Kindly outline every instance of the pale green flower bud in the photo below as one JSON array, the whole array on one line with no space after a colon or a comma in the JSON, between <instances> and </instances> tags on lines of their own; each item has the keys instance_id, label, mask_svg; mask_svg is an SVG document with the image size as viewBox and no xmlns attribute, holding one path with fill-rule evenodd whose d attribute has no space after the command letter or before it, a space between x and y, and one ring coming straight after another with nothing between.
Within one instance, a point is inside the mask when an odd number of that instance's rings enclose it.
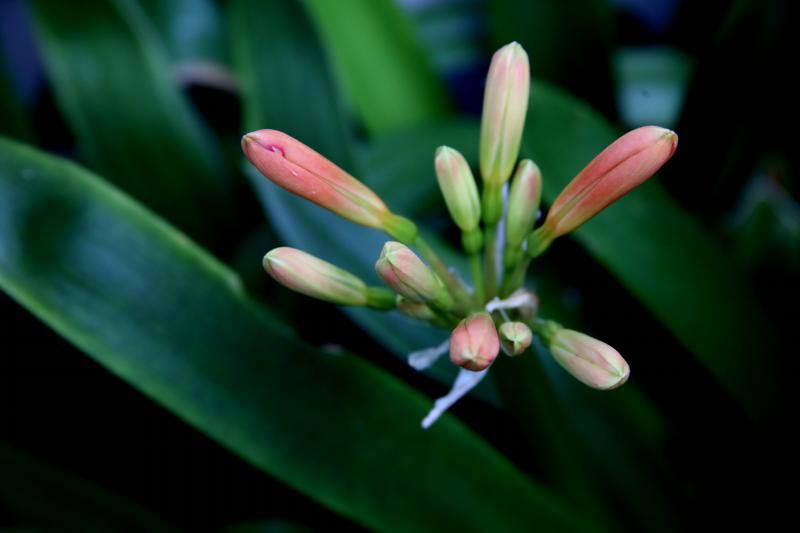
<instances>
[{"instance_id":1,"label":"pale green flower bud","mask_svg":"<svg viewBox=\"0 0 800 533\"><path fill-rule=\"evenodd\" d=\"M322 300L341 305L362 306L368 304L368 288L363 281L349 272L300 250L287 247L280 247L272 250L265 255L262 262L266 272L281 284L297 292Z\"/></svg>"},{"instance_id":2,"label":"pale green flower bud","mask_svg":"<svg viewBox=\"0 0 800 533\"><path fill-rule=\"evenodd\" d=\"M532 160L526 159L520 162L516 170L510 189L506 225L506 246L504 258L506 267L511 268L518 262L522 255L522 243L532 230L539 211L542 187L542 178L538 167Z\"/></svg>"},{"instance_id":3,"label":"pale green flower bud","mask_svg":"<svg viewBox=\"0 0 800 533\"><path fill-rule=\"evenodd\" d=\"M480 221L480 203L477 185L467 162L461 153L454 149L446 146L441 146L435 152L435 169L439 185L452 218L460 229L465 232L470 232L476 229Z\"/></svg>"},{"instance_id":4,"label":"pale green flower bud","mask_svg":"<svg viewBox=\"0 0 800 533\"><path fill-rule=\"evenodd\" d=\"M530 346L533 337L532 332L528 326L521 322L506 322L501 325L499 329L501 345L506 354L512 356L521 354Z\"/></svg>"},{"instance_id":5,"label":"pale green flower bud","mask_svg":"<svg viewBox=\"0 0 800 533\"><path fill-rule=\"evenodd\" d=\"M561 328L556 331L550 338L550 350L555 360L566 370L576 378L585 384L595 389L606 390L617 388L626 382L630 373L629 365L615 349L604 343L580 332Z\"/></svg>"}]
</instances>

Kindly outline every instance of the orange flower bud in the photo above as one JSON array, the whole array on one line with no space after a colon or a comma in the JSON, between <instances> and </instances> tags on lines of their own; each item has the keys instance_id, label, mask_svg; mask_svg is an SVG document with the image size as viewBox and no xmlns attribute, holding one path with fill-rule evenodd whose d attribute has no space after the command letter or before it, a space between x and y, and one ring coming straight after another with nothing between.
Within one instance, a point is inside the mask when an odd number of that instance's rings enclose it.
<instances>
[{"instance_id":1,"label":"orange flower bud","mask_svg":"<svg viewBox=\"0 0 800 533\"><path fill-rule=\"evenodd\" d=\"M629 132L618 139L599 154L575 177L559 195L553 203L543 226L537 232L537 242L529 243L529 247L536 248L574 230L609 205L639 185L653 175L673 154L677 148L678 136L672 131L654 126L644 126Z\"/></svg>"},{"instance_id":2,"label":"orange flower bud","mask_svg":"<svg viewBox=\"0 0 800 533\"><path fill-rule=\"evenodd\" d=\"M391 213L380 198L369 188L326 158L301 142L282 132L274 130L260 130L246 134L242 140L243 151L249 160L262 174L282 188L330 210L348 220L366 226L381 229L404 242L413 242L417 234L416 228L411 221Z\"/></svg>"},{"instance_id":3,"label":"orange flower bud","mask_svg":"<svg viewBox=\"0 0 800 533\"><path fill-rule=\"evenodd\" d=\"M485 312L479 312L471 315L460 322L451 334L450 345L450 358L453 363L467 370L476 371L484 370L492 364L499 352L500 342L495 326L490 315Z\"/></svg>"}]
</instances>

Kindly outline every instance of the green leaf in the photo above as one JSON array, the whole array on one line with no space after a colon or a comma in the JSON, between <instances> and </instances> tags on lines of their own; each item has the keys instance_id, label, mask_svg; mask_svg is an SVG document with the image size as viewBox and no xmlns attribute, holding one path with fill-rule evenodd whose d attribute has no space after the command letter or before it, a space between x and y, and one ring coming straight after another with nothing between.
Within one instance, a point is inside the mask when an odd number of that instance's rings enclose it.
<instances>
[{"instance_id":1,"label":"green leaf","mask_svg":"<svg viewBox=\"0 0 800 533\"><path fill-rule=\"evenodd\" d=\"M352 136L341 109L341 98L329 74L329 69L314 31L298 0L234 0L230 5L229 17L231 22L230 34L232 41L231 48L244 102L244 125L250 130L266 128L281 130L296 137L344 168L352 168Z\"/></svg>"},{"instance_id":2,"label":"green leaf","mask_svg":"<svg viewBox=\"0 0 800 533\"><path fill-rule=\"evenodd\" d=\"M39 527L62 531L151 531L156 532L173 530L162 519L137 505L87 480L79 478L37 460L29 455L0 442L0 502L15 514Z\"/></svg>"},{"instance_id":3,"label":"green leaf","mask_svg":"<svg viewBox=\"0 0 800 533\"><path fill-rule=\"evenodd\" d=\"M210 61L223 64L226 58L225 37L219 9L213 0L138 0L161 35L174 61Z\"/></svg>"},{"instance_id":4,"label":"green leaf","mask_svg":"<svg viewBox=\"0 0 800 533\"><path fill-rule=\"evenodd\" d=\"M704 228L669 197L655 177L574 232L574 237L651 310L738 400L752 414L769 412L773 393L769 362L761 355L771 343L769 329L745 281ZM551 87L536 82L533 87L522 152L536 161L543 170L544 199L551 201L582 167L617 137L617 130L584 104Z\"/></svg>"},{"instance_id":5,"label":"green leaf","mask_svg":"<svg viewBox=\"0 0 800 533\"><path fill-rule=\"evenodd\" d=\"M472 0L457 0L442 2L403 2L403 7L409 14L431 60L439 72L458 74L469 70L485 60L485 10L476 8L476 2Z\"/></svg>"},{"instance_id":6,"label":"green leaf","mask_svg":"<svg viewBox=\"0 0 800 533\"><path fill-rule=\"evenodd\" d=\"M557 500L522 476L510 463L453 417L445 417L430 432L421 431L419 422L431 403L391 376L354 356L323 354L303 345L275 317L248 298L234 274L181 234L108 185L77 166L8 140L0 140L0 286L29 310L108 369L258 467L339 512L375 529L472 529L529 530L532 523L548 531L586 527Z\"/></svg>"},{"instance_id":7,"label":"green leaf","mask_svg":"<svg viewBox=\"0 0 800 533\"><path fill-rule=\"evenodd\" d=\"M450 108L442 82L437 76L408 18L393 0L350 0L346 2L331 2L327 0L303 0L329 51L344 89L370 133L382 133L428 122L448 115Z\"/></svg>"},{"instance_id":8,"label":"green leaf","mask_svg":"<svg viewBox=\"0 0 800 533\"><path fill-rule=\"evenodd\" d=\"M222 531L222 533L310 533L314 530L302 524L277 519L270 519L258 522L256 521L236 524L226 527Z\"/></svg>"},{"instance_id":9,"label":"green leaf","mask_svg":"<svg viewBox=\"0 0 800 533\"><path fill-rule=\"evenodd\" d=\"M230 207L227 178L220 154L209 133L193 113L171 79L166 53L147 17L132 0L90 0L79 2L53 2L46 0L33 0L32 11L39 43L58 104L75 134L82 157L91 167L109 178L117 185L193 235L200 237L219 236L225 228L224 212Z\"/></svg>"},{"instance_id":10,"label":"green leaf","mask_svg":"<svg viewBox=\"0 0 800 533\"><path fill-rule=\"evenodd\" d=\"M31 134L29 125L21 104L14 91L9 79L6 74L5 62L0 54L0 134L12 136L16 138L26 140L30 138Z\"/></svg>"},{"instance_id":11,"label":"green leaf","mask_svg":"<svg viewBox=\"0 0 800 533\"><path fill-rule=\"evenodd\" d=\"M492 371L503 402L518 421L535 455L548 458L542 463L545 479L552 482L564 497L611 523L623 522L636 529L646 528L661 531L675 531L674 511L669 504L671 500L669 472L664 466L664 419L632 382L615 391L597 391L590 389L567 374L551 357L546 347L536 342L533 349L523 357L500 361ZM616 518L613 509L625 509L625 519ZM555 316L545 304L542 310L543 316ZM572 327L580 327L579 323L572 323Z\"/></svg>"},{"instance_id":12,"label":"green leaf","mask_svg":"<svg viewBox=\"0 0 800 533\"><path fill-rule=\"evenodd\" d=\"M462 152L473 167L477 169L478 133L475 121L470 119L453 119L430 125L410 128L388 134L376 136L368 143L359 147L359 160L365 182L384 199L391 209L405 216L428 215L435 209L440 214L445 213L443 201L434 170L434 154L437 147L447 145Z\"/></svg>"},{"instance_id":13,"label":"green leaf","mask_svg":"<svg viewBox=\"0 0 800 533\"><path fill-rule=\"evenodd\" d=\"M610 58L613 45L612 41L614 17L611 4L604 0L539 0L532 2L521 2L514 0L489 0L490 37L495 48L512 41L518 41L528 52L534 77L565 87L598 108L607 111L614 110L614 101Z\"/></svg>"}]
</instances>

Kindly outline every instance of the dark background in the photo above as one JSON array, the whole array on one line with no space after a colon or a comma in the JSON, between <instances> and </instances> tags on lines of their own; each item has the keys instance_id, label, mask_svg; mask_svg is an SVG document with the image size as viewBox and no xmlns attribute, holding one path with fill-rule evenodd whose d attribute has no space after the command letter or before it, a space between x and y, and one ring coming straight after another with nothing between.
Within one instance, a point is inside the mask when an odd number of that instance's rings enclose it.
<instances>
[{"instance_id":1,"label":"dark background","mask_svg":"<svg viewBox=\"0 0 800 533\"><path fill-rule=\"evenodd\" d=\"M724 242L754 285L760 302L781 335L779 352L763 354L780 365L789 384L793 381L796 356L798 235L796 119L796 53L797 15L795 2L759 1L618 0L614 3L613 50L599 50L579 66L534 66L534 73L587 100L608 117L631 127L637 125L636 102L649 102L656 115L681 135L679 154L659 175L669 192ZM9 298L0 293L0 441L30 455L28 459L48 465L62 474L87 479L153 511L178 528L205 530L252 522L283 528L281 520L322 529L360 528L253 468L112 375L62 339ZM636 380L671 421L665 465L674 477L672 508L686 530L752 525L766 529L791 511L795 447L786 432L796 424L793 396L786 394L783 411L767 422L749 420L732 399L651 315L576 244L564 241L557 244L558 259L548 266L567 279L577 279L581 313L622 352L649 352L649 361L636 367ZM25 14L24 1L0 0L0 37L7 73L44 148L67 156L74 153L73 140L48 87ZM299 331L313 344L340 344L368 356L432 398L443 388L405 368L340 314L332 315L324 304L298 302L257 275L258 259L250 268L252 290L286 301L287 313L306 317ZM475 41L483 52L444 70L454 101L464 113L478 116L490 49L485 3L466 0ZM467 398L453 411L519 464L529 464L512 424L485 405ZM195 105L220 134L234 139L242 132L238 99L227 90L190 83L185 88ZM675 55L665 68L663 94L624 81L624 62L634 56L626 52L655 50ZM11 511L0 498L0 526L26 529L49 525ZM255 227L260 215L255 201L240 216L242 236ZM568 52L580 35L554 37L552 43ZM217 252L224 257L236 257L234 244ZM752 194L761 201L747 203Z\"/></svg>"}]
</instances>

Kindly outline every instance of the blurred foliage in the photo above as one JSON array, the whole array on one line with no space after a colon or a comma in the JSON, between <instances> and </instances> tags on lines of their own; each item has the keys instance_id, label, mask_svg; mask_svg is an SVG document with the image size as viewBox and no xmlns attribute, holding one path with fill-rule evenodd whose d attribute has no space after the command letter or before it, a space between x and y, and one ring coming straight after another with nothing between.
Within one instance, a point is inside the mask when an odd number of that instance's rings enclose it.
<instances>
[{"instance_id":1,"label":"blurred foliage","mask_svg":"<svg viewBox=\"0 0 800 533\"><path fill-rule=\"evenodd\" d=\"M568 87L581 97L608 113L613 109L614 96L611 75L611 54L613 46L613 17L610 4L603 0L576 0L569 2L546 1L542 2L520 2L516 0L490 0L489 5L492 45L497 48L508 42L516 40L526 48L532 62L534 76L552 83Z\"/></svg>"},{"instance_id":2,"label":"blurred foliage","mask_svg":"<svg viewBox=\"0 0 800 533\"><path fill-rule=\"evenodd\" d=\"M172 77L166 52L150 21L133 1L92 0L75 4L35 0L32 11L48 72L61 108L77 137L78 147L84 159L120 187L167 217L195 237L208 242L221 238L220 231L225 229L223 215L230 207L229 192L230 184L222 164L218 148L179 92ZM120 133L121 124L125 125L124 134Z\"/></svg>"},{"instance_id":3,"label":"blurred foliage","mask_svg":"<svg viewBox=\"0 0 800 533\"><path fill-rule=\"evenodd\" d=\"M164 530L162 514L190 529L229 526L230 531L320 529L337 513L346 527L386 530L692 530L777 519L780 504L768 482L794 443L783 431L789 409L795 314L784 310L786 294L796 291L800 254L796 153L782 127L796 88L788 58L797 12L783 1L652 2L675 12L650 28L636 2L473 0L408 1L378 0L92 0L81 2L25 1L42 65L38 92L24 95L0 55L0 288L20 304L0 307L4 324L35 324L24 308L113 374L220 444L218 455L233 454L281 482L277 490L302 492L297 509L277 509L254 501L251 512L209 518L200 507L183 519L147 497L147 490L92 483L0 444L0 526ZM625 128L653 120L675 128L682 137L677 154L661 175L607 210L538 262L530 280L542 298L542 314L606 339L626 355L634 369L631 383L611 394L588 390L558 369L543 346L518 359L500 361L492 376L427 433L417 427L431 401L450 385L455 369L445 361L419 377L402 363L408 352L441 342L445 334L395 314L317 305L265 282L259 256L280 242L302 248L376 282L372 266L386 238L294 197L257 175L238 155L238 137L247 130L275 127L296 136L363 180L396 212L416 218L439 252L451 259L458 235L448 226L431 159L437 145L453 145L475 165L483 78L492 49L514 39L526 46L535 80L522 151L543 170L545 201L550 201L584 164ZM26 435L5 424L0 438L20 448L71 443L89 462L104 433L49 436L43 419L41 433ZM49 395L44 387L23 391L10 381L0 387L11 399L1 416L25 417L27 394ZM0 378L14 380L14 361L25 357L26 346L3 345ZM37 344L54 362L71 357L66 346L54 339ZM51 416L69 412L70 398L51 399ZM236 500L248 493L247 485L227 488ZM134 437L114 462L137 449Z\"/></svg>"},{"instance_id":4,"label":"blurred foliage","mask_svg":"<svg viewBox=\"0 0 800 533\"><path fill-rule=\"evenodd\" d=\"M0 134L6 135L22 139L28 139L30 135L29 125L14 89L10 84L2 57L0 57Z\"/></svg>"},{"instance_id":5,"label":"blurred foliage","mask_svg":"<svg viewBox=\"0 0 800 533\"><path fill-rule=\"evenodd\" d=\"M12 508L19 515L37 525L60 531L141 531L164 532L173 530L158 517L90 482L60 471L0 442L0 464L3 468L3 480L0 484L0 501Z\"/></svg>"}]
</instances>

